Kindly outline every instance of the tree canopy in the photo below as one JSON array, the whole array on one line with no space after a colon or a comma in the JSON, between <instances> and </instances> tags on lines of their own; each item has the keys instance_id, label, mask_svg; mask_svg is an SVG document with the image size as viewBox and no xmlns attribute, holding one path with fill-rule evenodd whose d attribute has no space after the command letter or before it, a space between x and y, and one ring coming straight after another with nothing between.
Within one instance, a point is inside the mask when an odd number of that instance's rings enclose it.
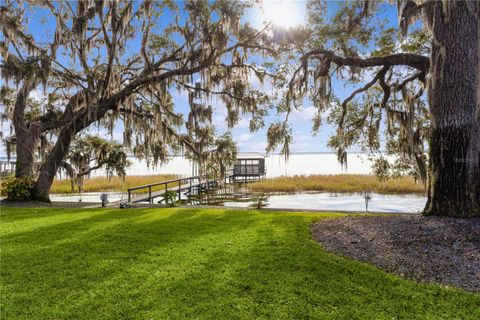
<instances>
[{"instance_id":1,"label":"tree canopy","mask_svg":"<svg viewBox=\"0 0 480 320\"><path fill-rule=\"evenodd\" d=\"M480 116L478 69L479 45L478 32L480 17L479 3L472 1L424 1L398 0L399 25L395 26L384 14L385 4L377 1L362 1L344 2L329 6L326 1L316 0L308 4L309 22L307 27L280 34L277 38L281 46L290 48L276 66L276 70L287 70L288 77L276 87L284 93L277 109L286 114L285 121L271 124L267 137L270 151L281 144L283 152L288 152L292 137L287 118L308 96L318 110L313 125L314 132L320 128L322 112L329 111L328 121L336 125L338 131L330 138L329 145L336 149L339 161L346 164L348 149L354 145L361 145L364 151L379 154L373 170L382 175L389 175L388 171L412 173L424 182L429 181L428 201L425 212L429 214L464 216L478 215L480 211ZM342 100L332 88L332 80L343 81L352 92ZM381 151L398 156L396 162L391 165Z\"/></svg>"},{"instance_id":2,"label":"tree canopy","mask_svg":"<svg viewBox=\"0 0 480 320\"><path fill-rule=\"evenodd\" d=\"M346 164L348 149L357 144L376 157L375 172L384 177L408 172L428 184L428 201L425 213L461 216L479 215L480 209L480 166L479 39L480 3L475 1L397 0L398 24L384 11L391 5L376 1L349 1L332 4L322 0L313 0L308 2L308 24L287 30L268 24L258 30L241 21L242 14L254 3L239 1L197 1L177 3L168 1L89 1L67 2L7 1L0 8L0 25L5 38L0 44L2 78L7 81L0 94L3 106L2 118L11 119L15 134L7 138L10 146L15 146L17 158L17 177L34 176L35 154L42 158L32 196L48 200L48 191L55 175L75 138L91 126L101 126L111 131L120 122L124 127L124 145L138 157L144 157L157 163L165 160L168 153L183 151L203 168L214 150L222 150L228 158L236 152L230 136L217 137L213 123L211 101L220 100L227 109L226 125L233 127L244 113L251 114L250 130L256 130L264 125L264 116L274 107L285 118L270 124L267 133L267 153L279 149L288 156L293 135L288 116L309 98L317 109L312 128L314 133L321 128L321 115L328 112L327 120L338 128L328 144L337 151L339 162ZM32 12L53 21L51 35L32 32L29 22ZM271 96L248 85L251 76L263 82L267 77L276 90ZM187 93L189 110L185 120L173 98L173 92ZM344 96L333 90L333 82L343 82L350 94ZM42 87L45 97L43 102L32 103L31 94ZM384 155L397 155L395 163L390 163Z\"/></svg>"},{"instance_id":3,"label":"tree canopy","mask_svg":"<svg viewBox=\"0 0 480 320\"><path fill-rule=\"evenodd\" d=\"M194 117L204 120L211 117L208 104L215 95L225 104L228 112L228 126L234 126L243 112L253 114L252 127L256 126L269 101L268 96L249 87L247 79L252 76L263 80L267 72L249 61L250 55L274 53L269 47L270 39L264 30L257 30L246 24L240 24L240 18L250 3L233 1L201 1L178 3L167 1L87 1L69 2L7 1L0 7L1 15L0 23L4 37L0 49L3 60L1 69L6 85L2 88L3 116L11 119L14 129L17 164L17 176L33 176L34 154L38 152L42 160L34 193L35 197L47 199L51 182L76 135L93 125L104 127L111 131L120 121L124 127L124 145L137 156L151 158L155 162L164 161L168 153L187 149L194 159L202 157L202 139L193 140L187 129ZM44 16L45 21L54 21L52 35L33 33L29 22L31 13ZM172 98L172 92L188 92L190 108L187 122L177 109ZM46 97L31 117L33 106L29 101L32 92L42 87ZM47 135L52 144L40 144ZM205 128L205 135L211 134L212 128Z\"/></svg>"},{"instance_id":4,"label":"tree canopy","mask_svg":"<svg viewBox=\"0 0 480 320\"><path fill-rule=\"evenodd\" d=\"M284 152L288 151L292 138L288 123L289 114L302 106L306 98L312 102L317 111L312 124L312 132L318 132L324 120L337 125L337 131L329 140L329 146L337 150L339 161L347 165L347 150L354 146L360 146L364 152L370 153L375 161L374 168L379 175L395 175L409 173L425 182L427 177L426 143L429 129L429 116L424 94L428 69L431 36L423 29L417 27L406 37L402 38L397 27L385 18L383 3L368 1L342 2L337 7L328 5L323 1L312 1L308 3L309 26L288 31L279 38L281 45L289 47L288 55L284 55L284 60L274 67L278 70L289 70L284 82L279 82L278 90L283 92L283 97L277 108L286 114L285 121L271 124L268 135L269 151L281 145ZM344 82L349 93L342 99L332 88L332 82ZM395 163L389 163L385 155L396 155ZM322 114L328 114L328 119L322 119Z\"/></svg>"},{"instance_id":5,"label":"tree canopy","mask_svg":"<svg viewBox=\"0 0 480 320\"><path fill-rule=\"evenodd\" d=\"M131 161L127 160L127 155L121 144L115 141L109 141L100 137L92 135L88 135L74 141L65 160L62 160L61 167L72 181L72 192L76 183L78 187L78 191L82 193L84 178L90 176L95 170L104 169L108 178L116 175L124 181L126 174L126 169L131 165Z\"/></svg>"}]
</instances>

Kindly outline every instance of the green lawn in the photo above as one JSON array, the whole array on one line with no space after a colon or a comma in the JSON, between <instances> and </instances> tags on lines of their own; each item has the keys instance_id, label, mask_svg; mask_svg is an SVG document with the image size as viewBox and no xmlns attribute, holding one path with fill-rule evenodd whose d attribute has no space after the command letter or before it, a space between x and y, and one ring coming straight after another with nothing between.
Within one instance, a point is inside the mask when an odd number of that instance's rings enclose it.
<instances>
[{"instance_id":1,"label":"green lawn","mask_svg":"<svg viewBox=\"0 0 480 320\"><path fill-rule=\"evenodd\" d=\"M309 226L312 222L335 214L293 213L188 209L21 209L5 208L1 209L1 319L476 319L480 319L480 295L401 279L370 266L327 253L311 238Z\"/></svg>"}]
</instances>

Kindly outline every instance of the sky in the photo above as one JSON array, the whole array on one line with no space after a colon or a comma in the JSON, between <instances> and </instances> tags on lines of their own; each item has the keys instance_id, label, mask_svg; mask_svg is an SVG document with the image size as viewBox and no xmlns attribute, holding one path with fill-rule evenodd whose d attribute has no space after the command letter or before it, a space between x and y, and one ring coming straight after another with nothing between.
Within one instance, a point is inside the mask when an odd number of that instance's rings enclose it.
<instances>
[{"instance_id":1,"label":"sky","mask_svg":"<svg viewBox=\"0 0 480 320\"><path fill-rule=\"evenodd\" d=\"M335 152L327 146L329 138L337 129L332 125L327 123L326 119L329 114L322 114L322 125L320 131L314 135L312 134L313 118L316 112L312 102L305 98L302 108L293 112L289 118L289 122L293 131L293 143L291 146L291 153L326 152ZM306 1L302 0L285 0L273 1L263 0L263 9L260 7L251 8L244 17L243 22L248 22L257 28L261 28L265 21L284 27L292 27L304 25L307 19ZM261 152L265 150L266 144L266 133L268 126L257 132L248 132L249 117L242 119L237 127L232 130L233 135L238 144L240 151L254 151ZM357 88L332 78L332 87L335 94L340 98L346 98ZM397 12L395 7L386 5L384 13L393 26L397 24ZM216 125L219 129L226 130L225 121L223 121L225 114L221 106L215 108L219 111L214 120ZM283 115L276 116L274 112L266 118L268 123L278 119L283 120ZM262 88L256 78L253 78L251 84L258 89ZM330 1L327 5L334 6L338 4L334 1ZM360 148L353 148L349 151L355 152L360 151Z\"/></svg>"},{"instance_id":2,"label":"sky","mask_svg":"<svg viewBox=\"0 0 480 320\"><path fill-rule=\"evenodd\" d=\"M315 109L310 101L306 98L301 109L295 111L291 114L289 123L293 130L293 143L291 147L292 153L317 152L333 152L327 145L329 137L336 129L325 122L326 113L323 118L321 130L316 135L312 135L312 120L315 113ZM247 14L242 18L242 23L249 23L259 28L267 21L281 26L288 27L303 25L306 21L306 1L301 0L293 1L275 1L263 0L263 9L256 7L248 10ZM283 115L277 115L273 109L265 119L266 127L256 132L249 132L249 116L243 117L235 128L231 129L232 134L241 152L264 152L266 145L266 132L269 124L277 119L283 119ZM212 105L215 111L213 121L218 133L223 133L227 131L225 118L226 110L221 102L213 101ZM47 21L42 24L32 16L31 27L35 37L41 38L54 31L54 24ZM189 108L187 92L172 91L176 110L187 113ZM341 98L348 96L354 88L346 86L341 82L335 80L332 84L335 94ZM118 123L114 130L113 139L122 142L123 130L123 123ZM267 84L262 86L255 77L250 77L250 83L255 89L271 90ZM396 10L392 7L387 10L386 15L396 25ZM88 132L102 135L106 133L102 130L91 128ZM8 123L2 126L2 132L9 132ZM3 144L0 148L0 154L5 155ZM33 95L43 96L40 89ZM329 5L336 5L332 1ZM354 149L350 151L359 151Z\"/></svg>"},{"instance_id":3,"label":"sky","mask_svg":"<svg viewBox=\"0 0 480 320\"><path fill-rule=\"evenodd\" d=\"M255 7L248 10L240 23L249 23L260 30L266 21L286 27L294 27L304 24L306 20L306 7L307 1L298 0L300 1L263 1L263 8ZM250 115L244 116L234 128L229 130L225 120L227 112L222 102L212 100L212 106L214 110L213 123L218 133L222 134L228 131L232 133L234 139L237 143L240 152L264 152L266 147L266 133L268 128L268 124L272 122L276 119L283 119L283 115L276 115L274 110L271 110L269 115L265 118L266 126L256 132L250 132L249 127ZM312 126L312 120L315 113L315 109L312 104L306 103L301 110L294 111L290 118L290 124L293 130L294 142L291 147L292 153L315 152L333 152L327 146L328 137L334 132L334 128L330 125L325 125L320 133L314 137L311 132ZM173 98L177 109L187 114L189 110L188 97L187 92L182 92L172 91ZM264 90L272 90L267 84L261 85L257 78L253 76L250 79L250 83L255 89ZM123 133L123 126L119 125L115 130L114 135L114 139L121 141Z\"/></svg>"}]
</instances>

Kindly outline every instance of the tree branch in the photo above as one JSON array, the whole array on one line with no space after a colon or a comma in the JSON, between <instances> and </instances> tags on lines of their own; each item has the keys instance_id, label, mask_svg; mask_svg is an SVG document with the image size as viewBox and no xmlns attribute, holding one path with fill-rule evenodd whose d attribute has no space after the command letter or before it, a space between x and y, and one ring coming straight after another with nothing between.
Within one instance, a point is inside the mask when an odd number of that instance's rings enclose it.
<instances>
[{"instance_id":1,"label":"tree branch","mask_svg":"<svg viewBox=\"0 0 480 320\"><path fill-rule=\"evenodd\" d=\"M86 91L79 91L72 96L65 107L64 111L60 117L60 118L47 122L37 122L33 123L31 127L31 131L36 134L39 134L43 132L51 130L56 129L67 124L67 123L73 119L74 115L75 108L83 103L83 95Z\"/></svg>"},{"instance_id":2,"label":"tree branch","mask_svg":"<svg viewBox=\"0 0 480 320\"><path fill-rule=\"evenodd\" d=\"M107 161L98 161L100 162L96 165L76 174L77 177L81 177L87 175L91 172L95 170L100 169L103 165L107 163Z\"/></svg>"},{"instance_id":3,"label":"tree branch","mask_svg":"<svg viewBox=\"0 0 480 320\"><path fill-rule=\"evenodd\" d=\"M372 80L362 87L356 90L348 97L342 102L342 108L343 108L341 116L339 122L339 127L342 128L347 111L347 104L358 94L367 90L371 87L380 79L385 76L386 72L388 71L389 67L383 67L376 75Z\"/></svg>"},{"instance_id":4,"label":"tree branch","mask_svg":"<svg viewBox=\"0 0 480 320\"><path fill-rule=\"evenodd\" d=\"M198 152L192 143L186 139L182 135L178 133L172 128L170 126L168 123L166 123L164 119L161 119L162 123L168 132L176 138L182 143L187 146L191 149L191 151L197 154L198 154ZM154 115L148 112L140 112L136 110L133 110L125 108L119 108L119 112L125 113L129 113L136 116L143 118L143 117L151 119L155 118L154 117Z\"/></svg>"},{"instance_id":5,"label":"tree branch","mask_svg":"<svg viewBox=\"0 0 480 320\"><path fill-rule=\"evenodd\" d=\"M422 72L427 73L429 69L430 63L429 58L421 55L409 53L402 53L378 57L363 58L351 57L342 57L330 51L322 49L317 50L313 50L303 55L300 60L301 61L319 57L325 58L339 66L350 66L362 68L380 66L408 66L417 69Z\"/></svg>"},{"instance_id":6,"label":"tree branch","mask_svg":"<svg viewBox=\"0 0 480 320\"><path fill-rule=\"evenodd\" d=\"M256 69L255 66L254 66L250 64L233 64L227 65L222 63L222 64L219 65L221 66L228 69L231 68L247 68L253 70L254 73L256 74L261 73L270 77L273 78L276 76L270 73L269 73L265 70L259 71L261 70Z\"/></svg>"},{"instance_id":7,"label":"tree branch","mask_svg":"<svg viewBox=\"0 0 480 320\"><path fill-rule=\"evenodd\" d=\"M425 83L425 73L423 72L419 72L407 78L399 84L394 86L395 90L397 91L401 91L408 83L413 81L417 79L423 83L424 85Z\"/></svg>"},{"instance_id":8,"label":"tree branch","mask_svg":"<svg viewBox=\"0 0 480 320\"><path fill-rule=\"evenodd\" d=\"M210 90L205 88L193 86L180 81L174 81L177 83L187 89L196 90L204 92L210 94L221 95L225 95L231 97L232 99L239 100L243 100L243 98L236 96L227 91L218 91Z\"/></svg>"}]
</instances>

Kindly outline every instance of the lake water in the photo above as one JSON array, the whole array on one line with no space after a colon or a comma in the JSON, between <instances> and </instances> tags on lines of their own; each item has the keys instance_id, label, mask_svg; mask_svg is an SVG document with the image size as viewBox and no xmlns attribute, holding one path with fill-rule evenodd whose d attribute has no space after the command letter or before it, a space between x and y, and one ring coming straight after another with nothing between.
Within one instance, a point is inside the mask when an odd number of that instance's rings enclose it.
<instances>
[{"instance_id":1,"label":"lake water","mask_svg":"<svg viewBox=\"0 0 480 320\"><path fill-rule=\"evenodd\" d=\"M287 161L280 155L271 155L266 158L267 178L283 176L318 174L340 174L344 173L355 174L371 174L371 164L363 153L349 153L347 168L342 168L334 153L313 153L311 154L292 154ZM269 196L267 208L289 209L324 210L365 211L365 202L361 194L303 193L298 194L278 195ZM369 211L394 212L418 212L423 209L426 201L426 197L395 195L384 195L374 194L369 206ZM172 173L188 177L192 172L192 165L190 161L181 157L172 157L170 161L162 166L154 167L148 167L144 161L131 158L133 164L127 171L127 175L146 175ZM78 202L81 198L81 202L100 202L100 193L85 193L81 196L68 194L64 195L51 195L51 201L59 201ZM110 201L118 201L127 197L121 193L115 192L109 194ZM250 202L226 202L225 206L242 207L250 206ZM105 174L98 170L94 175L99 176Z\"/></svg>"},{"instance_id":2,"label":"lake water","mask_svg":"<svg viewBox=\"0 0 480 320\"><path fill-rule=\"evenodd\" d=\"M296 194L276 195L269 195L267 208L310 210L328 210L351 211L365 211L365 201L361 194L345 194L323 193L300 193ZM376 212L405 213L417 213L423 210L426 202L426 198L412 195L387 195L373 194L368 206L369 211ZM249 207L253 202L225 202L224 205L234 207Z\"/></svg>"},{"instance_id":3,"label":"lake water","mask_svg":"<svg viewBox=\"0 0 480 320\"><path fill-rule=\"evenodd\" d=\"M102 193L92 192L88 193L83 193L82 195L74 194L50 194L50 201L61 202L82 202L101 203L100 197ZM122 200L126 200L126 194L122 194L121 192L107 192L110 202L114 202Z\"/></svg>"},{"instance_id":4,"label":"lake water","mask_svg":"<svg viewBox=\"0 0 480 320\"><path fill-rule=\"evenodd\" d=\"M285 176L319 174L340 174L344 173L353 174L371 174L371 163L365 154L359 153L348 153L348 166L343 169L337 159L336 154L332 153L306 153L304 154L292 154L287 161L282 155L271 155L266 157L266 163L267 177L270 178L281 176ZM160 166L155 167L151 166L149 167L145 161L129 157L132 162L132 166L127 169L127 175L136 175L173 174L177 174L181 176L188 176L192 175L192 162L185 158L179 156L175 156L168 162ZM101 170L93 171L92 176L102 176L106 173ZM0 157L0 160L6 160L6 157ZM12 161L15 161L13 156Z\"/></svg>"},{"instance_id":5,"label":"lake water","mask_svg":"<svg viewBox=\"0 0 480 320\"><path fill-rule=\"evenodd\" d=\"M356 174L371 174L371 163L365 154L357 153L352 153L348 155L348 167L343 169L334 153L313 153L309 154L292 154L286 162L283 155L271 155L266 158L267 179L280 176L284 176L319 174L339 174L343 173ZM145 161L132 158L130 159L133 163L131 167L127 170L127 175L147 175L172 173L184 176L192 175L192 165L191 161L182 157L172 157L170 161L162 166L154 167L148 167ZM94 175L102 175L103 173L99 171Z\"/></svg>"},{"instance_id":6,"label":"lake water","mask_svg":"<svg viewBox=\"0 0 480 320\"><path fill-rule=\"evenodd\" d=\"M268 203L267 208L278 209L320 210L332 210L361 212L365 210L365 201L361 194L310 193L299 193L295 194L274 195L268 196ZM412 195L387 195L373 194L368 206L369 211L376 212L405 213L417 213L424 209L426 198ZM81 196L68 194L57 194L50 197L52 201L78 202ZM82 202L91 202L100 203L100 193L84 193L81 197ZM223 204L227 207L249 207L253 202L244 201L240 202L230 201ZM126 195L121 193L109 193L109 201L113 202L121 200L126 200Z\"/></svg>"}]
</instances>

